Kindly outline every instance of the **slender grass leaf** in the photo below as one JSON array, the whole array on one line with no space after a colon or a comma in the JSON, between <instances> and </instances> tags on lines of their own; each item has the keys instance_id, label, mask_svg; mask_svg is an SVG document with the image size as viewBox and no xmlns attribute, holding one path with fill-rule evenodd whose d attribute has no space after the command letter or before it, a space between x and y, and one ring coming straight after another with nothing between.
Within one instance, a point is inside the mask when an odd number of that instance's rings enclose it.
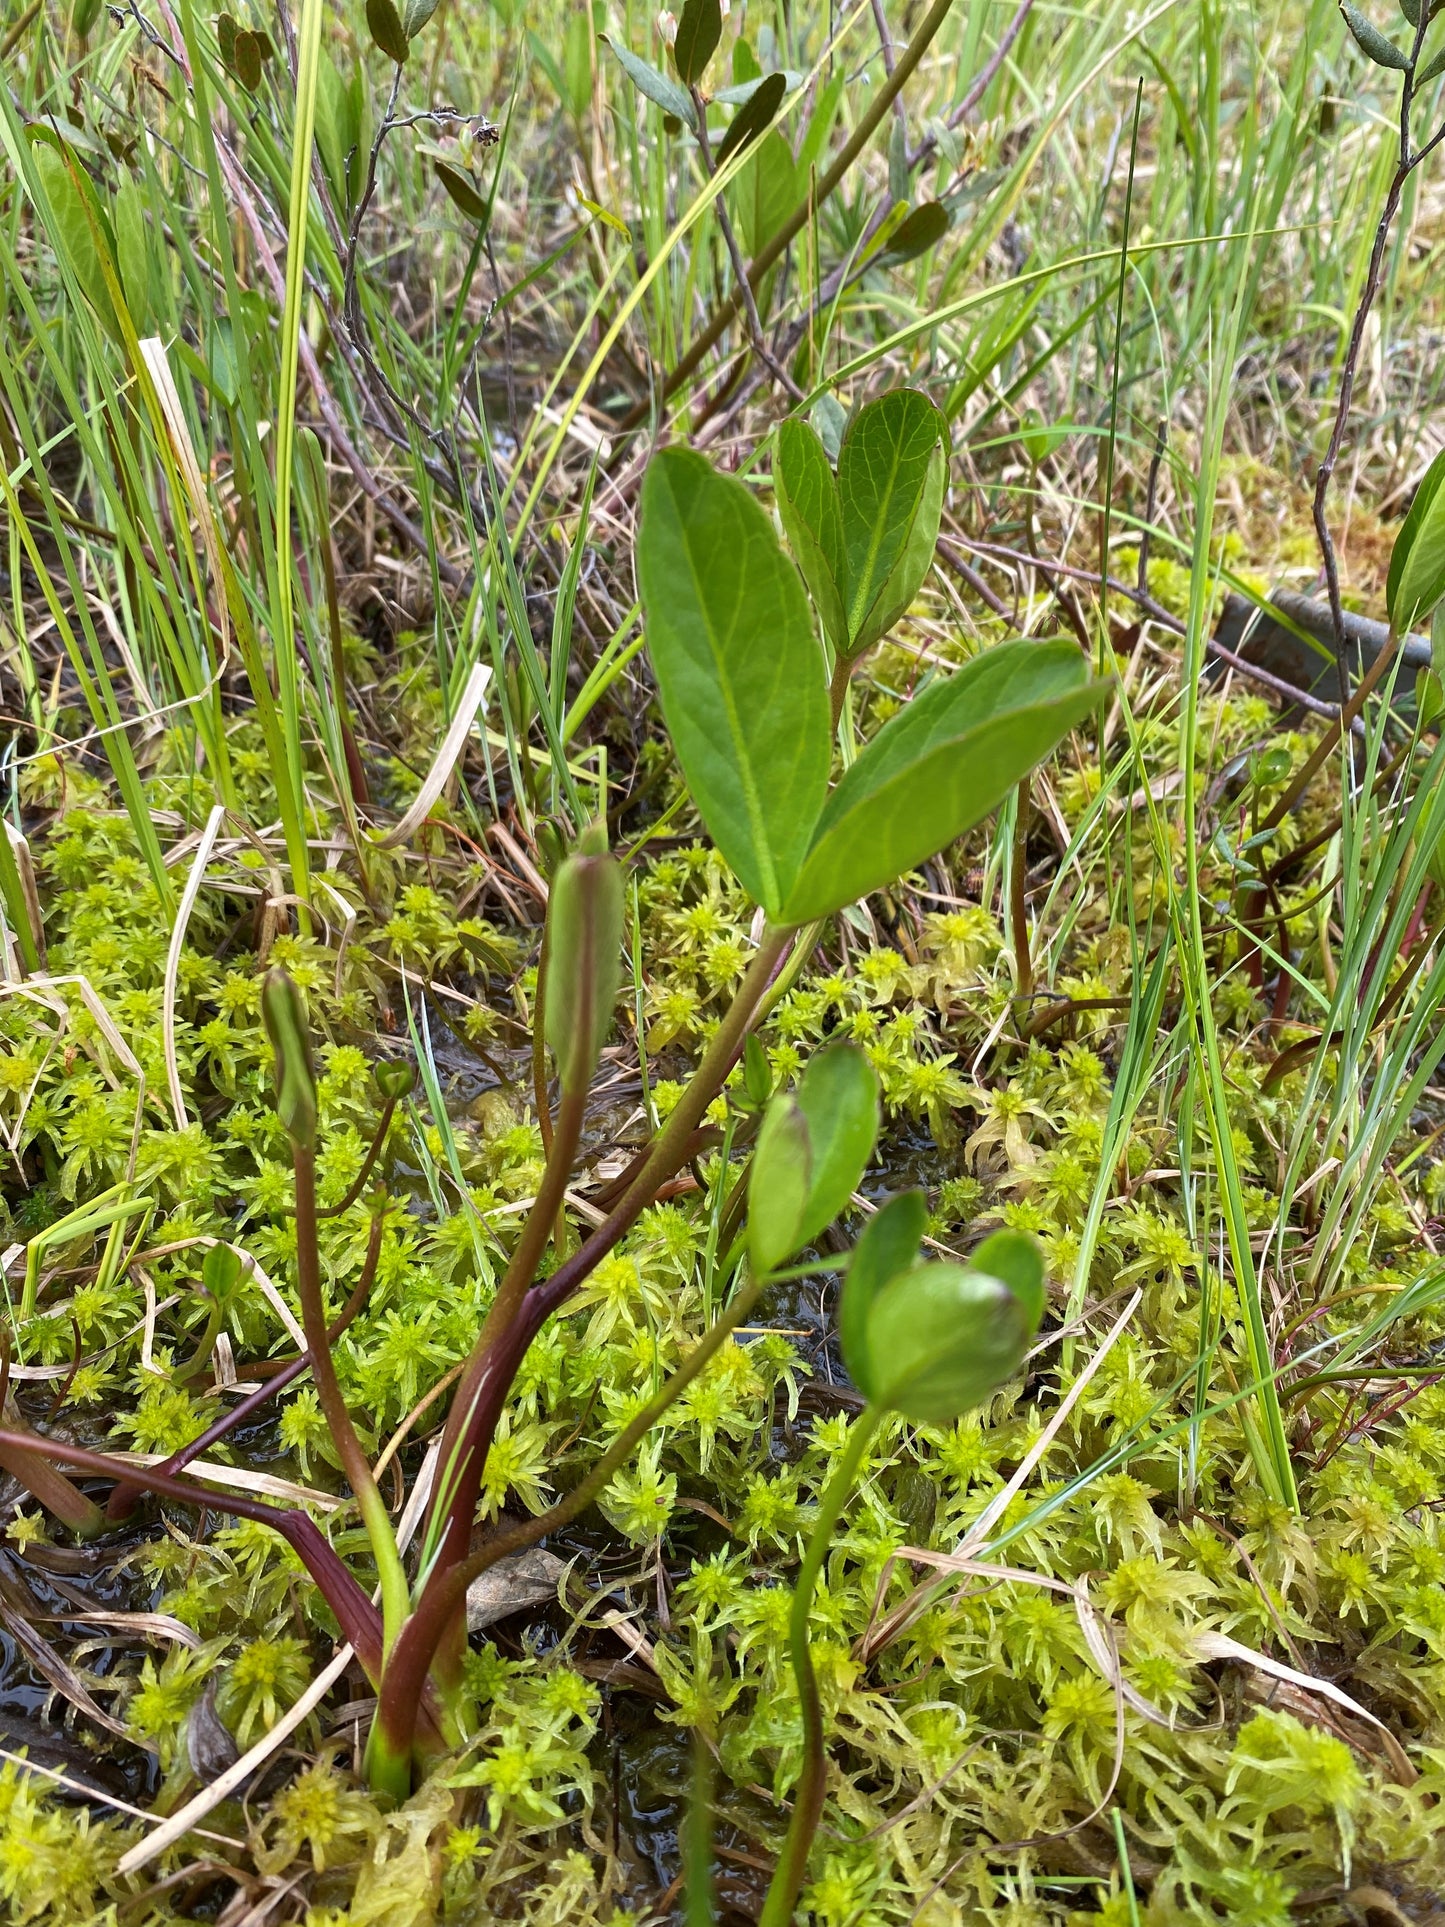
<instances>
[{"instance_id":1,"label":"slender grass leaf","mask_svg":"<svg viewBox=\"0 0 1445 1927\"><path fill-rule=\"evenodd\" d=\"M825 798L829 755L828 707L803 586L777 541L771 521L741 481L717 474L702 456L684 449L666 449L653 459L644 482L637 553L638 579L664 715L692 795L717 846L745 887L770 915L777 914L793 885Z\"/></svg>"},{"instance_id":2,"label":"slender grass leaf","mask_svg":"<svg viewBox=\"0 0 1445 1927\"><path fill-rule=\"evenodd\" d=\"M695 119L691 100L685 90L672 79L607 35L601 37L640 93L663 109L664 113L670 115L690 128L695 128Z\"/></svg>"},{"instance_id":3,"label":"slender grass leaf","mask_svg":"<svg viewBox=\"0 0 1445 1927\"><path fill-rule=\"evenodd\" d=\"M870 1400L876 1393L867 1345L867 1319L875 1298L889 1282L916 1266L927 1223L927 1208L923 1192L915 1190L896 1195L878 1210L859 1238L850 1261L839 1304L839 1335L845 1362L857 1388Z\"/></svg>"},{"instance_id":4,"label":"slender grass leaf","mask_svg":"<svg viewBox=\"0 0 1445 1927\"><path fill-rule=\"evenodd\" d=\"M1341 12L1352 36L1369 59L1379 66L1403 71L1409 67L1409 57L1384 35L1361 11L1346 0L1341 0Z\"/></svg>"},{"instance_id":5,"label":"slender grass leaf","mask_svg":"<svg viewBox=\"0 0 1445 1927\"><path fill-rule=\"evenodd\" d=\"M836 652L847 653L848 637L845 603L846 558L839 491L822 442L814 428L795 418L784 422L779 430L773 474L777 504L786 535L821 618L825 633Z\"/></svg>"},{"instance_id":6,"label":"slender grass leaf","mask_svg":"<svg viewBox=\"0 0 1445 1927\"><path fill-rule=\"evenodd\" d=\"M942 416L930 400L915 390L904 388L892 391L859 411L843 440L838 473L847 573L847 610L851 653L856 653L882 632L875 626L887 589L908 544L927 493L941 504L941 477L929 477L936 454L941 459Z\"/></svg>"},{"instance_id":7,"label":"slender grass leaf","mask_svg":"<svg viewBox=\"0 0 1445 1927\"><path fill-rule=\"evenodd\" d=\"M672 52L675 67L685 86L695 86L700 82L721 38L722 20L720 0L687 0L678 24Z\"/></svg>"},{"instance_id":8,"label":"slender grass leaf","mask_svg":"<svg viewBox=\"0 0 1445 1927\"><path fill-rule=\"evenodd\" d=\"M948 845L990 812L1097 702L1098 692L1074 643L1006 643L974 659L945 682L935 683L889 722L846 773L828 799L796 882L783 903L782 920L796 924L827 915L891 882Z\"/></svg>"},{"instance_id":9,"label":"slender grass leaf","mask_svg":"<svg viewBox=\"0 0 1445 1927\"><path fill-rule=\"evenodd\" d=\"M732 120L715 152L715 163L719 168L736 151L760 137L775 119L787 90L787 75L777 70L754 83L746 101Z\"/></svg>"},{"instance_id":10,"label":"slender grass leaf","mask_svg":"<svg viewBox=\"0 0 1445 1927\"><path fill-rule=\"evenodd\" d=\"M1428 617L1445 592L1445 485L1445 450L1433 460L1421 481L1394 543L1388 571L1386 594L1387 612L1396 634L1402 636L1417 622Z\"/></svg>"}]
</instances>

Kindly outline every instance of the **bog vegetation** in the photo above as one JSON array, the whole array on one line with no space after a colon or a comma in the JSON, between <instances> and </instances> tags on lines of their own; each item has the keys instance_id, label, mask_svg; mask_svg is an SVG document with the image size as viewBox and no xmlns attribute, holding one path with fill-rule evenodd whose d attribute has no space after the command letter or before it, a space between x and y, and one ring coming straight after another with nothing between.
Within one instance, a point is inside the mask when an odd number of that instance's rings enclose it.
<instances>
[{"instance_id":1,"label":"bog vegetation","mask_svg":"<svg viewBox=\"0 0 1445 1927\"><path fill-rule=\"evenodd\" d=\"M1445 31L1438 0L1061 6L1050 0L860 0L848 7L285 0L9 0L0 11L0 964L0 1907L17 1923L727 1923L1385 1924L1437 1919L1445 1877L1445 790L1445 434L1441 404Z\"/></svg>"}]
</instances>

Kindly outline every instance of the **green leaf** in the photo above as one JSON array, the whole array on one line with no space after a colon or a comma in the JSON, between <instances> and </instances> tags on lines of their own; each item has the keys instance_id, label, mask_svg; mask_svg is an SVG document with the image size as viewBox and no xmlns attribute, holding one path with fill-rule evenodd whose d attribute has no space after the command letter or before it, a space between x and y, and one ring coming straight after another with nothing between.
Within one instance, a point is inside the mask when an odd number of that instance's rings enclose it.
<instances>
[{"instance_id":1,"label":"green leaf","mask_svg":"<svg viewBox=\"0 0 1445 1927\"><path fill-rule=\"evenodd\" d=\"M239 30L234 37L232 71L239 82L249 92L255 90L260 84L263 59L263 46L260 37L250 30Z\"/></svg>"},{"instance_id":2,"label":"green leaf","mask_svg":"<svg viewBox=\"0 0 1445 1927\"><path fill-rule=\"evenodd\" d=\"M889 577L852 637L850 651L855 657L881 639L908 610L933 565L948 471L941 443L935 447L928 464L924 488L901 551Z\"/></svg>"},{"instance_id":3,"label":"green leaf","mask_svg":"<svg viewBox=\"0 0 1445 1927\"><path fill-rule=\"evenodd\" d=\"M1357 8L1347 0L1341 0L1340 9L1350 32L1362 50L1371 61L1380 66L1403 71L1409 67L1409 57L1398 48Z\"/></svg>"},{"instance_id":4,"label":"green leaf","mask_svg":"<svg viewBox=\"0 0 1445 1927\"><path fill-rule=\"evenodd\" d=\"M1445 71L1445 46L1442 46L1425 64L1416 74L1414 86L1417 92Z\"/></svg>"},{"instance_id":5,"label":"green leaf","mask_svg":"<svg viewBox=\"0 0 1445 1927\"><path fill-rule=\"evenodd\" d=\"M722 27L721 0L687 0L678 25L672 52L674 64L685 86L694 86L700 82L719 43Z\"/></svg>"},{"instance_id":6,"label":"green leaf","mask_svg":"<svg viewBox=\"0 0 1445 1927\"><path fill-rule=\"evenodd\" d=\"M119 331L102 264L94 226L83 197L89 185L74 160L40 130L34 130L34 163L50 205L54 224L50 231L51 242L63 257L103 327L115 337Z\"/></svg>"},{"instance_id":7,"label":"green leaf","mask_svg":"<svg viewBox=\"0 0 1445 1927\"><path fill-rule=\"evenodd\" d=\"M402 27L408 42L415 39L428 23L436 10L439 0L404 0L401 16Z\"/></svg>"},{"instance_id":8,"label":"green leaf","mask_svg":"<svg viewBox=\"0 0 1445 1927\"><path fill-rule=\"evenodd\" d=\"M754 1271L760 1276L785 1261L801 1244L800 1230L806 1208L810 1176L810 1156L807 1126L798 1107L790 1097L783 1097L770 1104L760 1128L749 1181L748 1248Z\"/></svg>"},{"instance_id":9,"label":"green leaf","mask_svg":"<svg viewBox=\"0 0 1445 1927\"><path fill-rule=\"evenodd\" d=\"M843 1286L838 1311L839 1336L846 1367L864 1398L874 1399L876 1392L867 1344L867 1320L875 1299L887 1283L916 1265L927 1222L927 1210L923 1192L915 1190L894 1196L871 1219L855 1246Z\"/></svg>"},{"instance_id":10,"label":"green leaf","mask_svg":"<svg viewBox=\"0 0 1445 1927\"><path fill-rule=\"evenodd\" d=\"M436 176L452 201L467 218L480 225L486 220L487 204L469 175L448 163L438 159L433 162Z\"/></svg>"},{"instance_id":11,"label":"green leaf","mask_svg":"<svg viewBox=\"0 0 1445 1927\"><path fill-rule=\"evenodd\" d=\"M1387 577L1386 604L1391 625L1397 635L1404 637L1417 622L1426 621L1445 594L1445 485L1445 450L1433 460L1421 481L1394 543Z\"/></svg>"},{"instance_id":12,"label":"green leaf","mask_svg":"<svg viewBox=\"0 0 1445 1927\"><path fill-rule=\"evenodd\" d=\"M748 255L756 255L791 214L801 198L797 168L791 149L781 130L772 127L755 142L752 158L743 166L728 192ZM759 289L757 304L761 315L767 312L765 292Z\"/></svg>"},{"instance_id":13,"label":"green leaf","mask_svg":"<svg viewBox=\"0 0 1445 1927\"><path fill-rule=\"evenodd\" d=\"M119 280L135 331L138 335L147 333L150 315L150 262L144 211L147 197L138 182L127 176L117 187L112 206L112 222L116 246L116 262Z\"/></svg>"},{"instance_id":14,"label":"green leaf","mask_svg":"<svg viewBox=\"0 0 1445 1927\"><path fill-rule=\"evenodd\" d=\"M774 917L791 890L825 798L829 757L828 704L803 587L779 545L770 519L740 480L718 474L699 453L671 447L652 458L642 490L637 575L663 714L695 802L718 848L748 892Z\"/></svg>"},{"instance_id":15,"label":"green leaf","mask_svg":"<svg viewBox=\"0 0 1445 1927\"><path fill-rule=\"evenodd\" d=\"M569 18L563 42L562 77L565 87L564 100L575 122L579 124L583 121L592 98L593 84L593 56L594 36L590 8L584 6L574 11Z\"/></svg>"},{"instance_id":16,"label":"green leaf","mask_svg":"<svg viewBox=\"0 0 1445 1927\"><path fill-rule=\"evenodd\" d=\"M1046 1275L1042 1251L1036 1240L1025 1233L1002 1230L984 1240L969 1256L969 1267L1001 1280L1008 1286L1023 1307L1030 1332L1037 1331L1046 1309Z\"/></svg>"},{"instance_id":17,"label":"green leaf","mask_svg":"<svg viewBox=\"0 0 1445 1927\"><path fill-rule=\"evenodd\" d=\"M793 418L780 425L773 474L778 509L791 548L817 608L825 632L835 651L847 654L848 636L844 601L846 566L841 505L837 485L820 437L811 426Z\"/></svg>"},{"instance_id":18,"label":"green leaf","mask_svg":"<svg viewBox=\"0 0 1445 1927\"><path fill-rule=\"evenodd\" d=\"M836 1044L813 1056L795 1093L779 1096L769 1106L760 1129L749 1186L749 1248L754 1268L761 1273L778 1265L824 1230L847 1206L871 1155L880 1122L878 1077L857 1047Z\"/></svg>"},{"instance_id":19,"label":"green leaf","mask_svg":"<svg viewBox=\"0 0 1445 1927\"><path fill-rule=\"evenodd\" d=\"M1061 640L1038 644L1023 641L1003 644L974 658L947 680L936 682L888 722L846 773L829 798L794 886L785 898L780 916L789 924L820 918L896 880L942 849L989 813L1095 704L1099 695L1075 644Z\"/></svg>"},{"instance_id":20,"label":"green leaf","mask_svg":"<svg viewBox=\"0 0 1445 1927\"><path fill-rule=\"evenodd\" d=\"M858 412L845 436L839 461L838 480L846 558L849 653L857 653L883 631L877 626L887 589L913 533L915 520L930 493L941 506L942 477L929 474L944 431L942 417L931 401L914 389L901 388L884 395Z\"/></svg>"},{"instance_id":21,"label":"green leaf","mask_svg":"<svg viewBox=\"0 0 1445 1927\"><path fill-rule=\"evenodd\" d=\"M968 1266L941 1263L920 1265L885 1285L872 1303L866 1323L866 1345L873 1400L916 1424L947 1424L984 1401L1019 1371L1033 1330L1027 1310L1005 1281Z\"/></svg>"},{"instance_id":22,"label":"green leaf","mask_svg":"<svg viewBox=\"0 0 1445 1927\"><path fill-rule=\"evenodd\" d=\"M366 0L366 20L374 43L384 55L398 65L406 64L409 53L409 43L400 17L392 0Z\"/></svg>"},{"instance_id":23,"label":"green leaf","mask_svg":"<svg viewBox=\"0 0 1445 1927\"><path fill-rule=\"evenodd\" d=\"M590 1083L611 1024L620 980L622 935L625 916L624 889L620 867L609 854L575 854L565 858L555 874L549 896L549 958L546 982L544 1022L546 1039L555 1057L563 1093L581 1095Z\"/></svg>"},{"instance_id":24,"label":"green leaf","mask_svg":"<svg viewBox=\"0 0 1445 1927\"><path fill-rule=\"evenodd\" d=\"M948 212L940 201L932 200L912 209L888 236L876 259L878 265L897 266L919 257L943 238L951 227Z\"/></svg>"},{"instance_id":25,"label":"green leaf","mask_svg":"<svg viewBox=\"0 0 1445 1927\"><path fill-rule=\"evenodd\" d=\"M675 81L633 53L629 48L601 34L602 42L607 45L638 91L688 127L696 129L691 97Z\"/></svg>"},{"instance_id":26,"label":"green leaf","mask_svg":"<svg viewBox=\"0 0 1445 1927\"><path fill-rule=\"evenodd\" d=\"M732 153L758 139L775 119L787 90L787 75L779 71L768 75L756 84L745 103L734 116L715 152L715 165L720 168Z\"/></svg>"}]
</instances>

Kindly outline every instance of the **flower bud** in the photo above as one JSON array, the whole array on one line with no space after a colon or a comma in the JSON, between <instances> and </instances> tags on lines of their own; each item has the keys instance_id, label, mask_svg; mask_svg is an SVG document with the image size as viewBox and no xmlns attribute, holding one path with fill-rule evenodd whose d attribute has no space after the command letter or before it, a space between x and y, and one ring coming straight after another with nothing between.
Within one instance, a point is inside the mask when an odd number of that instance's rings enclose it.
<instances>
[{"instance_id":1,"label":"flower bud","mask_svg":"<svg viewBox=\"0 0 1445 1927\"><path fill-rule=\"evenodd\" d=\"M624 893L621 869L611 855L574 854L563 861L553 878L549 906L549 954L545 993L544 1034L553 1052L564 1094L581 1095L590 1083L610 1027L621 975L620 956L624 919Z\"/></svg>"},{"instance_id":2,"label":"flower bud","mask_svg":"<svg viewBox=\"0 0 1445 1927\"><path fill-rule=\"evenodd\" d=\"M295 982L282 967L272 967L263 981L261 1000L263 1023L275 1053L276 1109L292 1144L309 1150L314 1148L317 1124L317 1102L309 1042L309 1031L303 998Z\"/></svg>"}]
</instances>

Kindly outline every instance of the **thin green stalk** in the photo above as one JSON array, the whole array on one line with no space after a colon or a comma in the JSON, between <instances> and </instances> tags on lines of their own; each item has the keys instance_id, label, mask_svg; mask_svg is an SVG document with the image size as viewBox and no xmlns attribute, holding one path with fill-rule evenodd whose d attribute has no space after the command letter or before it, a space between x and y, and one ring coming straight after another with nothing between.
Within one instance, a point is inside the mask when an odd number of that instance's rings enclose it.
<instances>
[{"instance_id":1,"label":"thin green stalk","mask_svg":"<svg viewBox=\"0 0 1445 1927\"><path fill-rule=\"evenodd\" d=\"M827 1767L822 1712L809 1646L808 1622L815 1589L837 1522L876 1429L885 1414L883 1408L869 1404L853 1422L845 1449L823 1493L794 1589L789 1621L789 1648L803 1726L803 1762L787 1835L760 1916L759 1927L790 1927L824 1801Z\"/></svg>"}]
</instances>

